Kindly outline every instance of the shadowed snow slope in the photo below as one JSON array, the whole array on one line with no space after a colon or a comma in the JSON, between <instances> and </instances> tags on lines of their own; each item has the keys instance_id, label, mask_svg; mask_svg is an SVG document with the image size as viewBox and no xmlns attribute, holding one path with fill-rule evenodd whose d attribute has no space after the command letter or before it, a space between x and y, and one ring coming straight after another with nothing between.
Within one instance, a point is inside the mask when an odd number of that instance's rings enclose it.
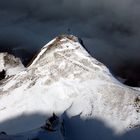
<instances>
[{"instance_id":1,"label":"shadowed snow slope","mask_svg":"<svg viewBox=\"0 0 140 140\"><path fill-rule=\"evenodd\" d=\"M140 123L140 91L126 86L117 81L111 74L107 68L103 64L92 58L79 42L77 38L71 35L63 35L57 37L42 48L40 52L30 65L25 71L21 72L10 79L6 81L0 87L0 123L1 123L9 119L24 115L28 115L36 113L46 114L50 114L50 115L54 112L60 115L65 111L69 117L75 116L80 114L80 118L84 120L89 119L97 119L101 120L116 133L121 133L126 131L139 125ZM16 121L11 124L7 125L0 125L0 130L3 130L11 134L18 133L34 129L41 125L45 121L45 117L40 119L36 119L35 121L28 120L24 120L23 124L20 127L16 125ZM31 125L23 125L28 123Z\"/></svg>"}]
</instances>

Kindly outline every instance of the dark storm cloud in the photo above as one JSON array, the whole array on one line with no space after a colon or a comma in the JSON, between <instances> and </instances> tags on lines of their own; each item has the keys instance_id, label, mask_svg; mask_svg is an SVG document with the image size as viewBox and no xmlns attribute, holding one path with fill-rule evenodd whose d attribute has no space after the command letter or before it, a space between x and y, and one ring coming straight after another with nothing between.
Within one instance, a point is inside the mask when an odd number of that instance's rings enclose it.
<instances>
[{"instance_id":1,"label":"dark storm cloud","mask_svg":"<svg viewBox=\"0 0 140 140\"><path fill-rule=\"evenodd\" d=\"M0 45L2 49L8 47L15 48L19 47L20 48L28 49L30 52L34 50L35 51L48 41L57 35L63 33L70 33L76 35L80 37L84 40L85 45L88 49L91 54L110 67L115 72L119 66L131 60L132 64L135 60L135 66L139 65L140 55L139 57L140 47L140 7L140 0L9 0L0 1Z\"/></svg>"}]
</instances>

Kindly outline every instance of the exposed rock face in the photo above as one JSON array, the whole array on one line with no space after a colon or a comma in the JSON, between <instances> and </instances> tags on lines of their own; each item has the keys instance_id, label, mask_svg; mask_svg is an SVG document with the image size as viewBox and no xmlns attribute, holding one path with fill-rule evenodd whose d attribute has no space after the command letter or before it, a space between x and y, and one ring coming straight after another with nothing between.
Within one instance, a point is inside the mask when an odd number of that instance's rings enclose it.
<instances>
[{"instance_id":1,"label":"exposed rock face","mask_svg":"<svg viewBox=\"0 0 140 140\"><path fill-rule=\"evenodd\" d=\"M38 127L44 122L46 118L39 118L30 123L31 120L25 119L17 124L17 122L11 121L12 125L3 125L2 121L3 122L9 119L19 116L26 115L34 113L51 114L54 112L60 115L64 113L65 110L69 117L75 116L80 114L80 117L85 120L88 119L93 119L97 118L103 121L108 126L113 129L116 133L121 133L126 131L140 124L140 91L126 86L117 81L111 74L107 68L101 63L94 58L91 57L78 41L77 37L65 35L57 37L42 48L40 52L30 65L26 70L16 75L4 84L0 86L0 130L4 130L9 133L14 133L26 131L31 130ZM31 125L23 125L28 123Z\"/></svg>"},{"instance_id":2,"label":"exposed rock face","mask_svg":"<svg viewBox=\"0 0 140 140\"><path fill-rule=\"evenodd\" d=\"M6 76L6 71L4 70L3 69L0 73L0 80L4 79Z\"/></svg>"},{"instance_id":3,"label":"exposed rock face","mask_svg":"<svg viewBox=\"0 0 140 140\"><path fill-rule=\"evenodd\" d=\"M6 53L0 53L0 67L1 77L0 79L5 79L3 78L15 75L21 71L23 71L25 69L23 65L24 64L22 64L20 59L13 56L13 55Z\"/></svg>"}]
</instances>

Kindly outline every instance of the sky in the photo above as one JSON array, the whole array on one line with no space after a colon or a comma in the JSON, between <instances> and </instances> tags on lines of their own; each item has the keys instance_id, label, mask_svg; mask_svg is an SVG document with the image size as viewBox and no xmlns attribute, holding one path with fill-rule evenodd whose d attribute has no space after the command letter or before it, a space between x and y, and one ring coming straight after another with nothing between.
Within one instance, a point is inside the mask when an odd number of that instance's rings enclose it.
<instances>
[{"instance_id":1,"label":"sky","mask_svg":"<svg viewBox=\"0 0 140 140\"><path fill-rule=\"evenodd\" d=\"M0 51L2 52L7 51L16 55L20 57L24 61L25 65L33 55L44 45L49 41L53 39L57 35L66 33L68 34L72 34L79 37L83 40L85 46L91 55L109 67L110 71L114 74L121 77L135 81L140 81L140 54L139 56L140 48L140 1L138 0L9 0L0 0Z\"/></svg>"}]
</instances>

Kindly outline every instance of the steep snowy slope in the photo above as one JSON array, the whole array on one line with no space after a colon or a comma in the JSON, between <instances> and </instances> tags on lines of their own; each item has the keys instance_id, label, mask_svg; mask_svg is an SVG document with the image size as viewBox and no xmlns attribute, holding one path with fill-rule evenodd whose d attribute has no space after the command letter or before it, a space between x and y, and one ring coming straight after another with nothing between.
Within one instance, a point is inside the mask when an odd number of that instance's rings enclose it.
<instances>
[{"instance_id":1,"label":"steep snowy slope","mask_svg":"<svg viewBox=\"0 0 140 140\"><path fill-rule=\"evenodd\" d=\"M90 56L86 50L82 47L77 38L71 35L63 35L57 37L42 48L40 52L31 64L25 71L21 72L13 77L2 85L0 85L0 130L5 131L10 134L20 133L29 131L38 128L45 122L46 118L50 116L54 112L60 116L65 112L66 112L69 117L80 115L80 118L84 120L89 119L99 119L103 121L107 126L113 129L115 133L121 133L139 125L140 125L140 91L137 90L124 85L119 82L114 78L106 67L95 59ZM38 113L42 114L45 116L32 120L26 117L21 121L14 121L15 117L31 115ZM13 118L13 121L9 121L6 126L4 122Z\"/></svg>"},{"instance_id":2,"label":"steep snowy slope","mask_svg":"<svg viewBox=\"0 0 140 140\"><path fill-rule=\"evenodd\" d=\"M21 71L23 71L25 69L23 65L24 64L22 64L20 59L13 56L13 55L6 53L0 53L0 72L4 70L6 71L6 77L14 75Z\"/></svg>"}]
</instances>

